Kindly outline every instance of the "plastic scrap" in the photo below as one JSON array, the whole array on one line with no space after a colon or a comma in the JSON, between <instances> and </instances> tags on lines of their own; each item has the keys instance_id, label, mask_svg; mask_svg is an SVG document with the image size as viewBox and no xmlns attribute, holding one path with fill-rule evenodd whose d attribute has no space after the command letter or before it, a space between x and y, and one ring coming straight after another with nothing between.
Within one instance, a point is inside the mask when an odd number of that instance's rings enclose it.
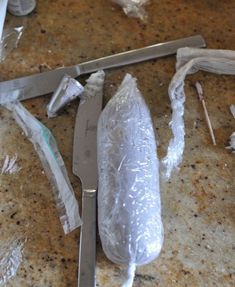
<instances>
[{"instance_id":1,"label":"plastic scrap","mask_svg":"<svg viewBox=\"0 0 235 287\"><path fill-rule=\"evenodd\" d=\"M120 264L127 268L125 281L122 286L128 287L132 286L135 274L135 269L137 265L141 265L148 264L158 256L162 247L163 241L163 227L161 219L161 209L159 179L159 164L156 152L156 140L149 110L140 92L137 88L136 81L131 75L127 74L117 92L105 107L100 117L98 124L98 161L99 181L98 204L98 220L99 232L103 249L107 257L116 264Z\"/></svg>"},{"instance_id":2,"label":"plastic scrap","mask_svg":"<svg viewBox=\"0 0 235 287\"><path fill-rule=\"evenodd\" d=\"M97 93L102 92L103 94L103 89L105 74L103 70L101 70L91 74L91 76L86 80L86 84L84 88L84 92L80 95L81 100L81 104L85 102L88 99L97 95Z\"/></svg>"},{"instance_id":3,"label":"plastic scrap","mask_svg":"<svg viewBox=\"0 0 235 287\"><path fill-rule=\"evenodd\" d=\"M4 158L1 170L1 174L12 174L17 173L21 169L18 165L16 161L17 161L18 157L19 156L15 155L11 158L10 159L9 155L6 155Z\"/></svg>"},{"instance_id":4,"label":"plastic scrap","mask_svg":"<svg viewBox=\"0 0 235 287\"><path fill-rule=\"evenodd\" d=\"M16 276L17 271L22 261L23 255L23 248L26 241L27 240L19 237L17 237L3 245L4 246L0 246L0 286L4 286L12 277Z\"/></svg>"},{"instance_id":5,"label":"plastic scrap","mask_svg":"<svg viewBox=\"0 0 235 287\"><path fill-rule=\"evenodd\" d=\"M68 75L65 75L62 79L58 87L54 93L47 107L47 113L49 118L57 116L58 111L61 109L70 102L77 98L83 91L84 89L82 85L76 80Z\"/></svg>"},{"instance_id":6,"label":"plastic scrap","mask_svg":"<svg viewBox=\"0 0 235 287\"><path fill-rule=\"evenodd\" d=\"M47 128L25 109L20 102L8 103L5 107L12 111L13 116L28 138L33 144L35 149L39 156L49 179L52 185L55 195L56 201L61 223L65 234L70 232L81 225L81 220L79 214L79 208L74 192L70 183L64 163L59 151L55 140L51 132Z\"/></svg>"},{"instance_id":7,"label":"plastic scrap","mask_svg":"<svg viewBox=\"0 0 235 287\"><path fill-rule=\"evenodd\" d=\"M10 22L3 31L2 38L0 42L0 62L4 61L10 52L17 47L20 39L24 30L24 25L14 25L12 21L11 24Z\"/></svg>"},{"instance_id":8,"label":"plastic scrap","mask_svg":"<svg viewBox=\"0 0 235 287\"><path fill-rule=\"evenodd\" d=\"M235 51L223 50L216 50L193 48L180 48L177 52L177 63L176 65L177 71L172 79L168 89L169 96L171 101L172 114L172 118L170 125L173 133L173 137L170 141L166 157L162 161L166 169L165 174L166 178L169 178L173 169L178 167L181 162L185 144L184 139L185 132L183 119L184 111L185 94L184 91L184 81L187 74L193 73L199 70L202 70L219 74L235 75Z\"/></svg>"},{"instance_id":9,"label":"plastic scrap","mask_svg":"<svg viewBox=\"0 0 235 287\"><path fill-rule=\"evenodd\" d=\"M229 146L225 148L230 149L231 149L233 154L234 152L235 154L235 133L234 131L230 137L230 139Z\"/></svg>"},{"instance_id":10,"label":"plastic scrap","mask_svg":"<svg viewBox=\"0 0 235 287\"><path fill-rule=\"evenodd\" d=\"M231 105L230 108L230 110L234 118L235 118L235 105Z\"/></svg>"},{"instance_id":11,"label":"plastic scrap","mask_svg":"<svg viewBox=\"0 0 235 287\"><path fill-rule=\"evenodd\" d=\"M114 0L112 1L118 4L122 7L125 14L131 17L136 17L142 19L140 20L145 20L147 16L147 15L143 7L145 5L150 1L148 0Z\"/></svg>"}]
</instances>

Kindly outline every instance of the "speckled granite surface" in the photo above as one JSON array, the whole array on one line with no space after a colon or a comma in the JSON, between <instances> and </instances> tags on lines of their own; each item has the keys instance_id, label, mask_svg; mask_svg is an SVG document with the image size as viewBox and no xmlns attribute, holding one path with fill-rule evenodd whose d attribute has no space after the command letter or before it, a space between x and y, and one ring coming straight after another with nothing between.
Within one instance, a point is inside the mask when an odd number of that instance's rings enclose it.
<instances>
[{"instance_id":1,"label":"speckled granite surface","mask_svg":"<svg viewBox=\"0 0 235 287\"><path fill-rule=\"evenodd\" d=\"M162 200L165 237L164 247L160 256L155 262L137 269L134 287L150 286L176 287L235 286L235 230L234 195L235 187L234 178L235 158L225 147L230 134L235 130L235 121L229 111L229 105L235 103L235 82L232 76L217 76L201 72L187 78L186 85L187 100L185 117L186 121L186 145L184 160L178 173L174 174L169 184L162 184ZM147 8L149 18L146 24L125 16L119 7L106 0L68 0L38 0L37 11L26 18L27 26L19 45L0 66L0 81L64 65L70 65L91 59L130 49L200 33L204 36L209 48L235 49L235 1L204 0L192 1L186 0L152 1ZM24 248L23 260L16 277L9 281L6 286L62 287L77 286L77 270L79 230L64 236L56 211L52 190L44 173L40 162L31 144L25 137L12 118L10 113L0 108L0 161L6 153L12 156L17 153L21 169L19 173L12 175L0 175L0 235L1 245L7 242L17 235L27 238ZM126 72L132 73L138 80L139 86L151 110L160 141L159 157L163 157L171 133L167 127L170 117L170 108L167 93L167 87L174 72L175 58L169 57L159 60L107 72L105 88L105 100L111 97ZM72 175L71 169L73 130L75 116L78 102L74 102L56 119L46 119L46 106L50 97L46 96L25 102L24 105L54 133L68 170L71 181L80 203L80 189L79 180ZM113 287L120 286L121 279L121 268L106 260L98 241L97 268L97 287ZM215 130L217 146L212 146L201 106L191 85L197 80L201 81L204 88L209 111ZM79 79L84 82L85 76ZM8 15L7 21L13 17Z\"/></svg>"}]
</instances>

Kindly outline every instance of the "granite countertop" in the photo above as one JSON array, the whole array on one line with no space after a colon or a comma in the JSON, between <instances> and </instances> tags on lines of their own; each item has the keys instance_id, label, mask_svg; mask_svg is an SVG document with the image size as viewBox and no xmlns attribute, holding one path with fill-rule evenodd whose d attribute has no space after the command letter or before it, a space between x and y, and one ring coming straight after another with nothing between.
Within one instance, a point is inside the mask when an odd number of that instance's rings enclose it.
<instances>
[{"instance_id":1,"label":"granite countertop","mask_svg":"<svg viewBox=\"0 0 235 287\"><path fill-rule=\"evenodd\" d=\"M220 76L203 72L199 72L187 78L185 85L187 98L185 115L186 127L186 148L180 169L171 179L169 183L162 183L161 191L165 240L161 255L151 264L137 268L134 287L148 287L152 286L171 287L235 286L235 260L234 256L235 220L234 196L235 186L234 178L235 158L226 148L229 137L235 128L235 122L229 110L229 106L235 103L235 82L233 76ZM0 66L0 81L58 67L70 65L111 54L183 37L200 34L206 39L208 48L235 49L235 5L235 1L203 0L193 1L183 0L153 1L146 7L149 16L147 24L126 16L118 6L107 0L56 0L38 0L37 10L28 17L16 19L27 26L17 47ZM65 236L59 221L52 190L34 148L16 124L9 112L0 108L0 161L6 154L11 156L18 155L18 163L21 169L17 174L0 174L0 247L19 236L25 238L22 262L15 277L4 286L25 287L60 287L77 286L78 247L79 229ZM168 127L171 113L167 89L175 70L175 56L165 58L107 72L105 87L105 102L113 95L125 74L129 72L138 79L138 84L150 108L159 138L159 158L164 156L171 133ZM73 130L78 100L69 105L59 117L47 119L46 110L50 95L23 102L24 106L53 132L66 165L74 189L80 205L81 199L80 181L71 172ZM122 280L122 268L110 262L105 256L98 240L97 269L97 287L119 287ZM192 86L196 81L200 81L203 86L209 111L215 132L217 146L212 146L201 105ZM7 21L16 21L15 17L7 14ZM88 77L80 77L82 84Z\"/></svg>"}]
</instances>

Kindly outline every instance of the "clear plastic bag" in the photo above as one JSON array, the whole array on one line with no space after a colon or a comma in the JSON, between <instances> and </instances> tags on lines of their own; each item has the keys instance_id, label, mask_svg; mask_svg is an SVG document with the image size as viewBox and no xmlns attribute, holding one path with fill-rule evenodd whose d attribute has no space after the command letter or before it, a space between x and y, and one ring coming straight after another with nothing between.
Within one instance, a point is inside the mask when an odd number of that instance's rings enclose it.
<instances>
[{"instance_id":1,"label":"clear plastic bag","mask_svg":"<svg viewBox=\"0 0 235 287\"><path fill-rule=\"evenodd\" d=\"M140 20L145 20L147 16L147 15L143 7L145 5L150 1L148 0L114 0L112 1L118 4L122 7L125 14L131 17L136 17L142 19Z\"/></svg>"},{"instance_id":2,"label":"clear plastic bag","mask_svg":"<svg viewBox=\"0 0 235 287\"><path fill-rule=\"evenodd\" d=\"M172 118L170 125L173 133L173 137L170 141L168 148L166 157L162 160L165 170L164 174L168 180L173 170L181 163L185 144L184 138L185 132L183 116L184 116L184 104L186 99L184 91L184 81L187 75L201 70L218 74L235 75L235 51L223 50L216 50L193 48L180 48L177 52L177 63L176 65L177 71L172 79L168 89L168 93L171 101L172 114Z\"/></svg>"},{"instance_id":3,"label":"clear plastic bag","mask_svg":"<svg viewBox=\"0 0 235 287\"><path fill-rule=\"evenodd\" d=\"M107 104L100 117L98 124L98 161L99 181L98 204L98 220L99 232L103 249L107 257L115 263L125 265L127 269L126 280L123 286L132 286L136 265L141 265L149 263L159 255L163 242L163 228L161 218L161 209L159 179L159 164L156 152L156 141L151 118L149 110L140 92L137 88L136 81L131 75L127 74L117 92L111 100Z\"/></svg>"}]
</instances>

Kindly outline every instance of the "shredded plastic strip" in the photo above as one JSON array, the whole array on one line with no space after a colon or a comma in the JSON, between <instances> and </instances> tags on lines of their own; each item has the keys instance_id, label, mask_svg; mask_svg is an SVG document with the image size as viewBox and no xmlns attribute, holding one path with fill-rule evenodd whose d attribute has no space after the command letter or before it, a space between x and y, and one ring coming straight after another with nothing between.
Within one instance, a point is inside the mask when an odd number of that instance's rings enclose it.
<instances>
[{"instance_id":1,"label":"shredded plastic strip","mask_svg":"<svg viewBox=\"0 0 235 287\"><path fill-rule=\"evenodd\" d=\"M7 155L5 156L3 162L1 170L1 174L12 174L16 173L22 169L18 166L17 162L18 156L15 154L11 159L9 155Z\"/></svg>"},{"instance_id":2,"label":"shredded plastic strip","mask_svg":"<svg viewBox=\"0 0 235 287\"><path fill-rule=\"evenodd\" d=\"M235 119L235 105L231 105L230 108L231 113Z\"/></svg>"},{"instance_id":3,"label":"shredded plastic strip","mask_svg":"<svg viewBox=\"0 0 235 287\"><path fill-rule=\"evenodd\" d=\"M20 237L16 237L11 240L11 241L4 244L3 245L1 240L0 251L0 286L4 286L10 279L16 276L17 272L18 269L22 261L23 257L23 248L26 241L26 239Z\"/></svg>"},{"instance_id":4,"label":"shredded plastic strip","mask_svg":"<svg viewBox=\"0 0 235 287\"><path fill-rule=\"evenodd\" d=\"M13 116L18 124L22 129L29 140L33 143L34 147L40 158L49 179L52 185L54 192L60 219L65 234L69 233L81 225L81 220L79 214L79 208L73 189L69 180L63 160L60 154L55 140L52 134L49 130L24 108L20 102L6 104L6 108L12 111Z\"/></svg>"},{"instance_id":5,"label":"shredded plastic strip","mask_svg":"<svg viewBox=\"0 0 235 287\"><path fill-rule=\"evenodd\" d=\"M99 181L98 204L98 220L99 232L103 249L107 257L116 264L124 265L126 269L125 279L122 287L128 287L132 286L135 274L135 269L137 265L142 265L147 264L158 257L163 243L163 227L161 219L161 209L159 179L159 164L156 152L156 142L155 135L149 110L140 92L137 88L136 80L131 75L127 74L117 92L105 107L100 117L98 124L98 133L97 137L98 141L98 161Z\"/></svg>"},{"instance_id":6,"label":"shredded plastic strip","mask_svg":"<svg viewBox=\"0 0 235 287\"><path fill-rule=\"evenodd\" d=\"M235 51L201 49L195 48L182 48L177 51L177 62L176 66L178 70L172 79L168 89L169 96L171 101L172 114L172 118L170 125L173 133L173 137L170 141L166 157L162 161L165 168L165 175L168 180L173 170L181 163L185 144L184 139L185 132L183 116L184 116L184 104L185 100L184 85L184 81L187 75L195 72L199 70L220 74L235 75Z\"/></svg>"},{"instance_id":7,"label":"shredded plastic strip","mask_svg":"<svg viewBox=\"0 0 235 287\"><path fill-rule=\"evenodd\" d=\"M235 155L235 133L234 131L230 137L229 146L226 147L226 148L231 150L233 154L234 153Z\"/></svg>"},{"instance_id":8,"label":"shredded plastic strip","mask_svg":"<svg viewBox=\"0 0 235 287\"><path fill-rule=\"evenodd\" d=\"M146 20L147 16L147 15L143 7L145 5L150 1L148 0L114 0L112 1L118 4L122 7L125 14L131 17L136 17L141 19L142 20Z\"/></svg>"}]
</instances>

